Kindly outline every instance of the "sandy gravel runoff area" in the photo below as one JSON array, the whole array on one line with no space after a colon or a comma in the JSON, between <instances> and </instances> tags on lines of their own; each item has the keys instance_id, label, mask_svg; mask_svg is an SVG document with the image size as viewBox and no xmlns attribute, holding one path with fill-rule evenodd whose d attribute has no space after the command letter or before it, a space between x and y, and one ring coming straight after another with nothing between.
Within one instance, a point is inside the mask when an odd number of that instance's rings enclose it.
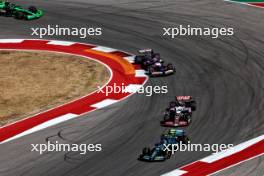
<instances>
[{"instance_id":1,"label":"sandy gravel runoff area","mask_svg":"<svg viewBox=\"0 0 264 176\"><path fill-rule=\"evenodd\" d=\"M88 94L96 90L98 86L104 85L109 79L110 75L108 69L101 64L86 58L64 54L49 52L27 51L10 51L4 50L0 52L0 126L2 126L46 110L51 108L68 102Z\"/></svg>"}]
</instances>

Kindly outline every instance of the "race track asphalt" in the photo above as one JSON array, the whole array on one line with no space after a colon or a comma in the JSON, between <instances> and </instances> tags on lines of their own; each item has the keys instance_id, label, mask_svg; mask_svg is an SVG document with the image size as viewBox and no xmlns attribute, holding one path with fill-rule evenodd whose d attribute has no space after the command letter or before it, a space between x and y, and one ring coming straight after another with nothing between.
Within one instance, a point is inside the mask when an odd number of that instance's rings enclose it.
<instances>
[{"instance_id":1,"label":"race track asphalt","mask_svg":"<svg viewBox=\"0 0 264 176\"><path fill-rule=\"evenodd\" d=\"M150 97L137 94L120 103L49 128L2 145L0 145L0 176L125 176L157 176L211 154L206 152L181 152L174 155L170 160L160 163L147 163L138 161L137 158L144 146L152 147L159 140L159 136L164 129L159 126L159 121L165 108L170 100L173 100L175 95L192 95L198 100L198 109L194 115L192 124L186 129L193 143L212 144L216 143L237 144L262 134L264 109L264 58L263 42L264 44L263 21L264 10L216 0L103 0L31 0L22 2L18 0L13 2L24 4L30 3L45 9L45 16L38 20L26 22L4 17L0 18L1 22L0 38L35 38L30 35L32 27L44 27L49 24L65 27L103 27L103 35L84 39L70 36L53 37L48 35L45 39L57 39L93 43L123 50L134 53L141 48L152 48L160 52L165 61L174 63L177 68L177 74L169 77L150 79L146 85L168 85L169 94L156 94ZM172 27L180 24L201 27L233 27L235 31L235 36L215 39L208 37L181 37L173 39L162 36L164 27ZM44 143L49 140L53 142L57 140L62 143L101 143L104 151L89 153L83 156L76 153L47 153L40 155L35 152L30 152L31 144ZM263 170L263 164L258 164L256 170ZM256 171L247 175L258 175Z\"/></svg>"}]
</instances>

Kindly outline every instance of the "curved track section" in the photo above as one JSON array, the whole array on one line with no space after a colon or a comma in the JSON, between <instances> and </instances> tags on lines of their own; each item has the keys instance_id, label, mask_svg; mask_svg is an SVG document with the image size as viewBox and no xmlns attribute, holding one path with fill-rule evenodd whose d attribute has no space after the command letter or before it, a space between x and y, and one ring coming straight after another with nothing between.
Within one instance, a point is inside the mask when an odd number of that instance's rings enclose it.
<instances>
[{"instance_id":1,"label":"curved track section","mask_svg":"<svg viewBox=\"0 0 264 176\"><path fill-rule=\"evenodd\" d=\"M95 60L107 67L110 73L110 80L103 86L100 89L93 92L76 100L40 113L34 116L27 118L0 128L0 144L40 130L76 117L83 114L86 114L97 109L103 108L122 100L126 98L137 91L137 89L143 85L147 80L144 70L138 69L139 65L132 64L135 56L129 54L115 49L101 46L97 46L90 44L84 44L80 43L51 40L35 40L13 39L0 39L0 49L17 50L37 50L42 51L57 52L81 56L84 57ZM120 91L116 92L108 88L116 86L124 88L124 91Z\"/></svg>"},{"instance_id":2,"label":"curved track section","mask_svg":"<svg viewBox=\"0 0 264 176\"><path fill-rule=\"evenodd\" d=\"M264 59L263 43L264 35L262 30L264 10L221 1L201 0L177 1L173 0L159 1L145 1L127 0L123 1L105 0L90 0L89 2L82 0L71 1L66 0L42 1L38 0L31 3L46 9L46 16L38 21L23 22L5 18L1 18L1 38L30 38L30 27L43 26L50 24L56 25L81 27L90 26L101 26L104 31L102 37L92 37L85 39L89 43L94 43L133 52L140 48L150 47L161 53L164 59L175 64L178 69L176 76L152 79L146 85L168 85L169 92L166 96L158 94L148 97L141 95L135 95L125 101L92 113L82 118L75 119L0 146L0 175L7 176L11 175L18 176L52 175L65 176L116 176L153 175L157 176L209 155L209 153L197 152L178 153L169 160L163 163L144 163L136 160L143 147L153 145L159 138L162 129L159 124L163 109L175 95L193 95L198 101L199 107L193 118L193 124L186 129L191 138L193 143L232 143L237 144L262 134L264 109L263 91L264 85ZM174 26L180 24L204 27L213 26L229 26L235 28L235 37L214 39L204 37L183 37L175 39L162 38L162 27ZM36 153L30 152L30 143L43 143L47 141L55 141L71 143L102 143L103 151L99 153L89 153L84 156L74 153L47 153L41 156ZM64 37L64 40L76 41L76 38ZM256 169L263 169L260 163Z\"/></svg>"}]
</instances>

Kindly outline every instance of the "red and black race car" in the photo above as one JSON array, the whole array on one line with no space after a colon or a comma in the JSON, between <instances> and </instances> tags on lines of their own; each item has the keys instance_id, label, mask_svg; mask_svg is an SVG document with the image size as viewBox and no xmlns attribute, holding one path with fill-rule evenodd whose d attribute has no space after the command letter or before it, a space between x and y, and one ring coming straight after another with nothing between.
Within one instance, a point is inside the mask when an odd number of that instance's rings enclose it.
<instances>
[{"instance_id":1,"label":"red and black race car","mask_svg":"<svg viewBox=\"0 0 264 176\"><path fill-rule=\"evenodd\" d=\"M168 108L166 108L166 110L164 114L163 120L160 122L161 126L172 127L177 127L188 126L191 122L192 116L192 112L196 110L196 101L190 96L176 96L176 100L171 102Z\"/></svg>"}]
</instances>

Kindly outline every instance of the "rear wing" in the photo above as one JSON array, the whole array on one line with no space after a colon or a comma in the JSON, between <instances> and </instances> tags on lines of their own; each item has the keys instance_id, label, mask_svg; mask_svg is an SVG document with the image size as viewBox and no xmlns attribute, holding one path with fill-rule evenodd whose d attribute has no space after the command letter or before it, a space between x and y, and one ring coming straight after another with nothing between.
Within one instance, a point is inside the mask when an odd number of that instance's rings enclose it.
<instances>
[{"instance_id":1,"label":"rear wing","mask_svg":"<svg viewBox=\"0 0 264 176\"><path fill-rule=\"evenodd\" d=\"M176 96L176 100L181 101L193 100L192 99L192 97L190 96Z\"/></svg>"},{"instance_id":2,"label":"rear wing","mask_svg":"<svg viewBox=\"0 0 264 176\"><path fill-rule=\"evenodd\" d=\"M137 51L141 54L142 54L154 52L153 51L152 49L142 49Z\"/></svg>"}]
</instances>

